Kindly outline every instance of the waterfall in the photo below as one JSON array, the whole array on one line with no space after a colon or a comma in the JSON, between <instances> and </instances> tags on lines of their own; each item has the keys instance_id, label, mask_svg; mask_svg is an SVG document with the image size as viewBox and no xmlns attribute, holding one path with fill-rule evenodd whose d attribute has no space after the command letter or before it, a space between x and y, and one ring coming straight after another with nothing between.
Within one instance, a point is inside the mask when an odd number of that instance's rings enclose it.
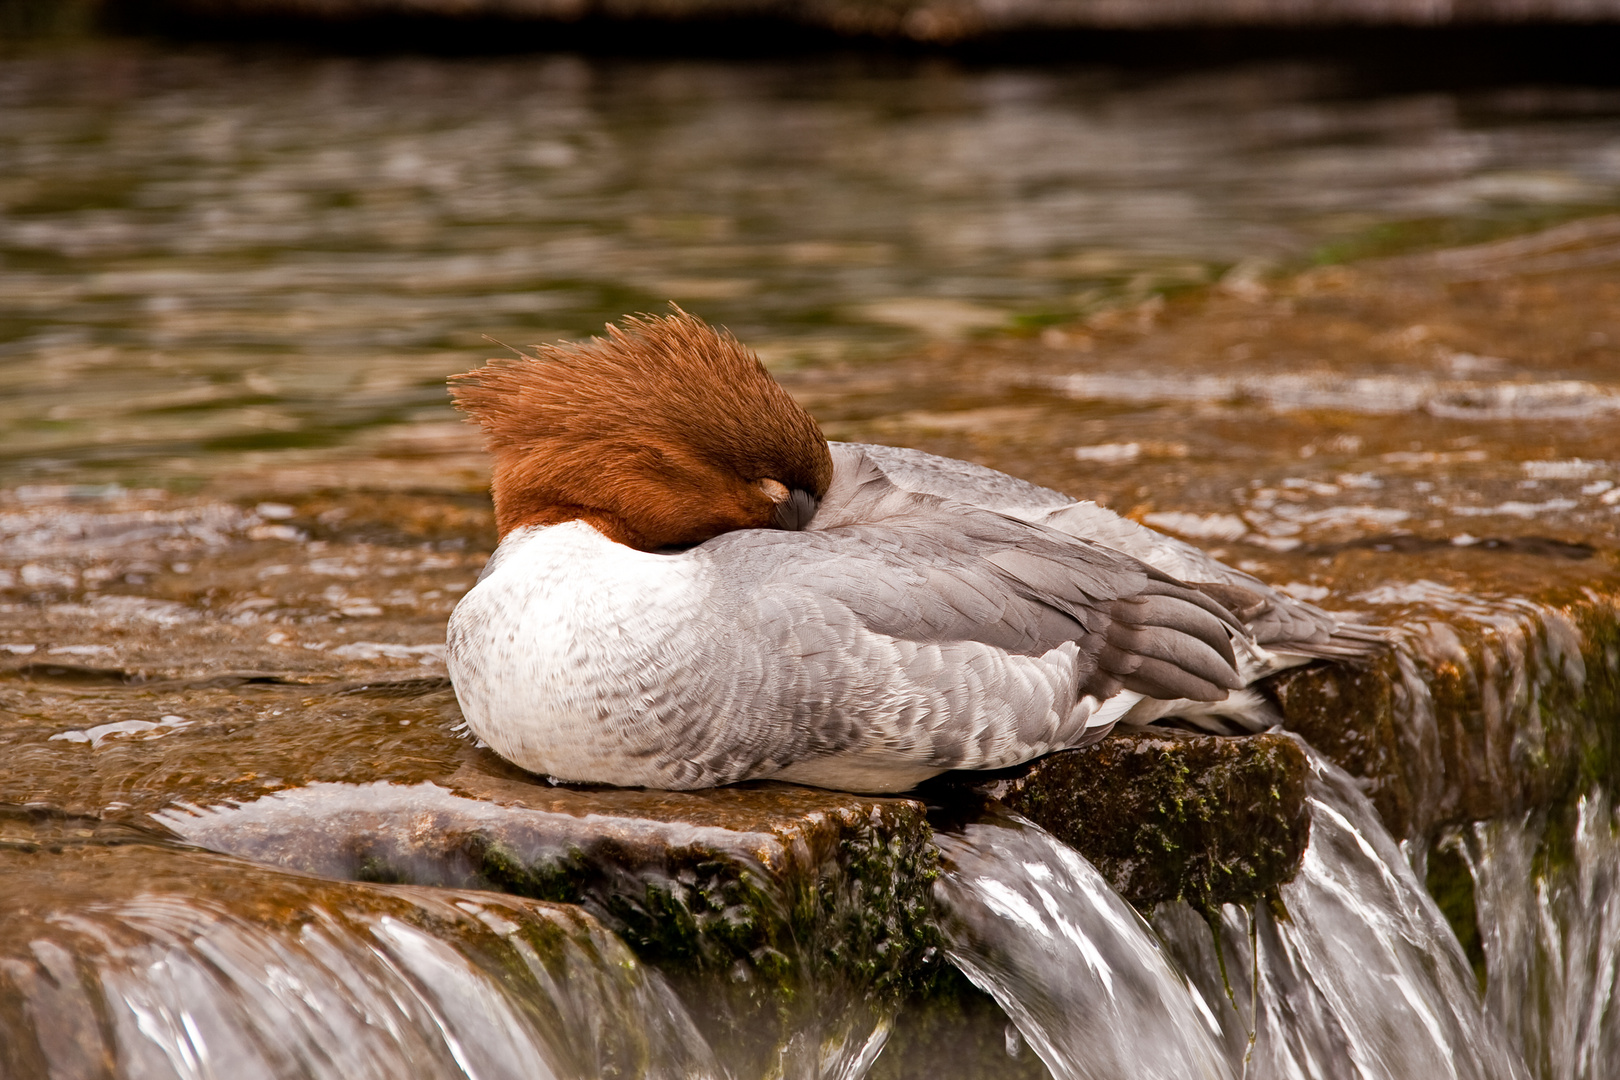
<instances>
[{"instance_id":1,"label":"waterfall","mask_svg":"<svg viewBox=\"0 0 1620 1080\"><path fill-rule=\"evenodd\" d=\"M1280 903L1250 911L1229 905L1218 914L1218 933L1184 904L1160 905L1151 929L1076 855L1027 821L992 819L940 840L953 872L938 885L951 957L975 983L994 996L1056 1077L1137 1078L1212 1076L1262 1080L1274 1078L1517 1080L1528 1075L1500 1023L1480 1002L1472 973L1452 930L1351 778L1314 754L1309 791L1313 814L1312 839L1299 875L1281 890Z\"/></svg>"},{"instance_id":2,"label":"waterfall","mask_svg":"<svg viewBox=\"0 0 1620 1080\"><path fill-rule=\"evenodd\" d=\"M91 820L38 823L12 811L0 819L0 1077L95 1076L239 1080L297 1077L332 1080L421 1076L532 1080L635 1076L683 1078L725 1076L663 977L639 963L620 941L580 909L479 892L327 882L126 836L95 836L107 828Z\"/></svg>"},{"instance_id":3,"label":"waterfall","mask_svg":"<svg viewBox=\"0 0 1620 1080\"><path fill-rule=\"evenodd\" d=\"M1407 1077L1514 1078L1526 1075L1521 1062L1479 1000L1474 976L1451 928L1351 777L1314 754L1308 791L1313 817L1311 842L1297 878L1281 889L1281 912L1263 908L1253 915L1229 905L1221 914L1221 943L1234 992L1224 999L1223 1020L1254 1038L1248 1076L1285 1078L1325 1076L1377 1080ZM1219 976L1202 952L1210 933L1189 934L1186 915L1167 910L1160 921L1190 971L1207 985Z\"/></svg>"},{"instance_id":4,"label":"waterfall","mask_svg":"<svg viewBox=\"0 0 1620 1080\"><path fill-rule=\"evenodd\" d=\"M1486 997L1488 1007L1542 1080L1606 1080L1620 1069L1620 844L1620 821L1603 791L1594 791L1561 812L1535 811L1513 819L1476 823L1441 840L1464 857L1474 888L1475 916L1489 976Z\"/></svg>"},{"instance_id":5,"label":"waterfall","mask_svg":"<svg viewBox=\"0 0 1620 1080\"><path fill-rule=\"evenodd\" d=\"M1085 859L1033 824L1011 815L995 815L938 838L947 871L936 887L952 962L999 1003L1058 1080L1084 1077L1229 1080L1234 1074L1216 1041L1222 1029L1200 992L1176 971L1151 928Z\"/></svg>"},{"instance_id":6,"label":"waterfall","mask_svg":"<svg viewBox=\"0 0 1620 1080\"><path fill-rule=\"evenodd\" d=\"M1027 1044L1056 1079L1424 1080L1605 1080L1620 1057L1620 834L1612 802L1600 790L1558 808L1452 830L1437 847L1471 886L1472 914L1489 979L1484 997L1455 933L1353 779L1313 753L1311 840L1299 873L1269 904L1223 907L1210 922L1184 904L1161 904L1146 921L1079 855L1036 826L999 809L937 835L946 870L934 887L948 958L1017 1025L1005 1052ZM709 1077L753 1080L702 1025L704 987L668 981L583 910L468 889L354 884L292 873L180 846L92 820L0 813L0 1031L0 1076L305 1077ZM856 1000L798 1023L770 1075L860 1080L882 1055L888 1014ZM926 1068L946 1080L957 1061L948 1053Z\"/></svg>"}]
</instances>

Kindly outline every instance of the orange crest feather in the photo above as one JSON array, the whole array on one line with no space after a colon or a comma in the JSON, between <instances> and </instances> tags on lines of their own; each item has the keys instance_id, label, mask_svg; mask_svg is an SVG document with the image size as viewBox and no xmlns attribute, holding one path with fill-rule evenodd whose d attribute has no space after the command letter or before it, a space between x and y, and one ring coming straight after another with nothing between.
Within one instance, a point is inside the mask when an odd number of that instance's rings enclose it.
<instances>
[{"instance_id":1,"label":"orange crest feather","mask_svg":"<svg viewBox=\"0 0 1620 1080\"><path fill-rule=\"evenodd\" d=\"M767 373L754 354L730 335L677 308L672 316L633 316L588 341L538 347L538 355L498 359L450 380L453 400L486 434L486 446L495 458L492 488L500 534L522 525L584 519L618 541L647 550L699 542L734 528L770 527L775 506L759 484L767 480L820 497L831 481L832 464L827 445L814 420Z\"/></svg>"}]
</instances>

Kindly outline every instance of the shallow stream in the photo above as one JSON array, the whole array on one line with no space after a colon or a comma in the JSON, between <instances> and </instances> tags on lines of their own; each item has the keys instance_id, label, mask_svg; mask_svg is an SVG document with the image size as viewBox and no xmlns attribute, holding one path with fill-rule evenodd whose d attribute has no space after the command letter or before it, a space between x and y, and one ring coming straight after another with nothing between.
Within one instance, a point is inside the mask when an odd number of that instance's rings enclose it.
<instances>
[{"instance_id":1,"label":"shallow stream","mask_svg":"<svg viewBox=\"0 0 1620 1080\"><path fill-rule=\"evenodd\" d=\"M1465 92L1384 89L1361 68L1291 62L1169 71L971 65L940 58L808 57L758 62L580 57L349 57L114 40L0 55L0 1077L908 1077L1513 1078L1604 1080L1620 1068L1620 840L1612 795L1620 644L1620 218L1620 92L1610 87L1491 85ZM1086 859L1039 827L999 810L927 824L921 804L762 786L690 797L553 789L466 740L442 668L444 619L493 543L481 453L444 401L443 380L498 347L572 336L671 300L736 329L835 436L914 445L982 461L1117 507L1313 600L1399 626L1406 651L1386 696L1312 732L1310 844L1296 878L1262 901L1200 913L1181 901L1135 910Z\"/></svg>"},{"instance_id":2,"label":"shallow stream","mask_svg":"<svg viewBox=\"0 0 1620 1080\"><path fill-rule=\"evenodd\" d=\"M777 367L874 358L924 341L1063 321L1216 278L1442 239L1483 238L1502 228L1620 205L1620 89L1510 85L1463 92L1381 90L1375 64L1287 63L1161 72L1084 67L974 67L943 59L613 60L567 55L468 58L311 56L296 51L111 42L0 55L0 470L14 482L58 477L161 481L215 474L247 453L376 441L379 428L450 419L442 381L496 349L483 335L518 346L597 331L604 320L674 302L731 327Z\"/></svg>"}]
</instances>

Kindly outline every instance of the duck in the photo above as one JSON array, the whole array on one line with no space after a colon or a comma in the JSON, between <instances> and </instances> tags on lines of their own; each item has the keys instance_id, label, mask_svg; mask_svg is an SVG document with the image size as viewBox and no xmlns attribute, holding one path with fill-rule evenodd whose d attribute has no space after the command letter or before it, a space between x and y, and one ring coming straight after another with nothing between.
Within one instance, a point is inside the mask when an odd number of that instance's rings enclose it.
<instances>
[{"instance_id":1,"label":"duck","mask_svg":"<svg viewBox=\"0 0 1620 1080\"><path fill-rule=\"evenodd\" d=\"M948 770L996 770L1099 740L1118 724L1177 723L1228 734L1269 728L1280 719L1257 681L1311 659L1364 659L1382 647L1382 633L1289 596L1189 545L1089 503L978 465L912 449L827 441L815 421L731 333L675 307L671 314L630 316L601 336L498 359L450 380L453 401L482 431L492 462L491 493L499 542L476 583L457 603L447 625L447 669L468 729L504 760L557 781L681 791L768 779L847 791L899 793Z\"/></svg>"}]
</instances>

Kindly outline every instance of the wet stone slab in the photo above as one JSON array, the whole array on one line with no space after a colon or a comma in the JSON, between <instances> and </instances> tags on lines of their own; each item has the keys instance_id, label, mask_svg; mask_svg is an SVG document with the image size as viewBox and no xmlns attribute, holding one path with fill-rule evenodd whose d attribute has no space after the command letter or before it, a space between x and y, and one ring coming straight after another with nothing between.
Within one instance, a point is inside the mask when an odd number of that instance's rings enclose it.
<instances>
[{"instance_id":1,"label":"wet stone slab","mask_svg":"<svg viewBox=\"0 0 1620 1080\"><path fill-rule=\"evenodd\" d=\"M1034 332L919 352L889 364L796 371L788 383L835 438L906 445L976 461L1082 497L1191 540L1270 580L1357 607L1339 583L1349 574L1372 580L1423 577L1383 555L1434 554L1441 569L1453 564L1441 548L1476 548L1496 556L1476 563L1479 589L1531 597L1564 575L1558 564L1613 549L1620 516L1620 216L1579 220L1525 236L1428 255L1323 267L1283 277L1257 263L1236 266L1214 287L1152 297ZM1366 556L1391 565L1360 575L1357 563Z\"/></svg>"},{"instance_id":2,"label":"wet stone slab","mask_svg":"<svg viewBox=\"0 0 1620 1080\"><path fill-rule=\"evenodd\" d=\"M1088 748L1059 752L986 780L958 773L950 781L1000 802L1085 854L1117 891L1141 908L1181 899L1206 912L1226 903L1250 904L1295 876L1309 838L1310 816L1305 797L1306 756L1296 740L1279 732L1232 739L1172 731L1119 732Z\"/></svg>"},{"instance_id":3,"label":"wet stone slab","mask_svg":"<svg viewBox=\"0 0 1620 1080\"><path fill-rule=\"evenodd\" d=\"M841 971L903 996L930 946L926 891L933 858L920 802L843 796L773 784L691 796L553 788L510 768L457 730L460 715L441 671L442 615L471 581L487 550L487 510L452 498L314 495L244 506L151 493L34 491L16 498L8 518L7 604L0 605L0 696L10 768L0 774L0 800L165 829L207 847L325 876L501 890L585 905L650 958L698 974L744 969L757 986ZM1549 800L1612 766L1614 567L1603 551L1436 544L1399 553L1346 545L1333 554L1335 595L1400 631L1401 651L1371 668L1309 667L1273 684L1293 728L1366 780L1387 819L1407 835ZM1284 736L1230 740L1166 734L1117 737L981 786L1084 851L1133 903L1250 901L1291 876L1307 831L1299 792L1304 763ZM1275 573L1303 580L1320 573L1321 553L1266 552ZM1489 574L1495 592L1465 593ZM1513 599L1539 587L1541 601Z\"/></svg>"},{"instance_id":4,"label":"wet stone slab","mask_svg":"<svg viewBox=\"0 0 1620 1080\"><path fill-rule=\"evenodd\" d=\"M159 813L169 828L209 846L337 876L392 876L425 883L501 885L539 895L576 898L560 867L597 826L641 832L612 856L633 863L686 825L728 830L728 844L777 878L808 871L829 847L874 828L916 859L923 859L919 803L862 799L775 785L696 795L577 791L540 785L456 732L460 716L442 672L442 618L487 554L488 511L449 499L315 496L249 507L149 493L33 491L17 496L0 526L9 530L8 602L0 610L0 695L15 767L0 778L0 799L145 824ZM413 807L458 821L456 842L432 847L435 830L407 826ZM1115 882L1128 895L1150 904L1156 896L1122 873ZM352 810L381 798L390 792L392 811L357 817ZM554 834L552 863L541 866L537 844ZM369 785L375 794L351 799L339 785ZM1200 773L1203 761L1162 767ZM255 809L226 814L220 806L251 803ZM762 837L784 835L773 855ZM490 807L512 808L505 826ZM609 914L600 884L597 911ZM472 852L472 835L489 851Z\"/></svg>"},{"instance_id":5,"label":"wet stone slab","mask_svg":"<svg viewBox=\"0 0 1620 1080\"><path fill-rule=\"evenodd\" d=\"M1290 728L1363 779L1383 819L1397 836L1428 836L1449 825L1508 817L1570 800L1598 785L1610 786L1620 779L1620 603L1612 577L1571 597L1546 596L1543 600L1468 592L1430 580L1387 585L1363 594L1397 617L1399 650L1372 667L1355 669L1322 666L1284 674L1273 683Z\"/></svg>"},{"instance_id":6,"label":"wet stone slab","mask_svg":"<svg viewBox=\"0 0 1620 1080\"><path fill-rule=\"evenodd\" d=\"M186 847L98 819L0 807L0 1062L6 1076L195 1075L198 1061L245 1076L507 1075L605 1077L725 1075L668 987L595 919L578 908L480 892L350 884L294 874Z\"/></svg>"}]
</instances>

